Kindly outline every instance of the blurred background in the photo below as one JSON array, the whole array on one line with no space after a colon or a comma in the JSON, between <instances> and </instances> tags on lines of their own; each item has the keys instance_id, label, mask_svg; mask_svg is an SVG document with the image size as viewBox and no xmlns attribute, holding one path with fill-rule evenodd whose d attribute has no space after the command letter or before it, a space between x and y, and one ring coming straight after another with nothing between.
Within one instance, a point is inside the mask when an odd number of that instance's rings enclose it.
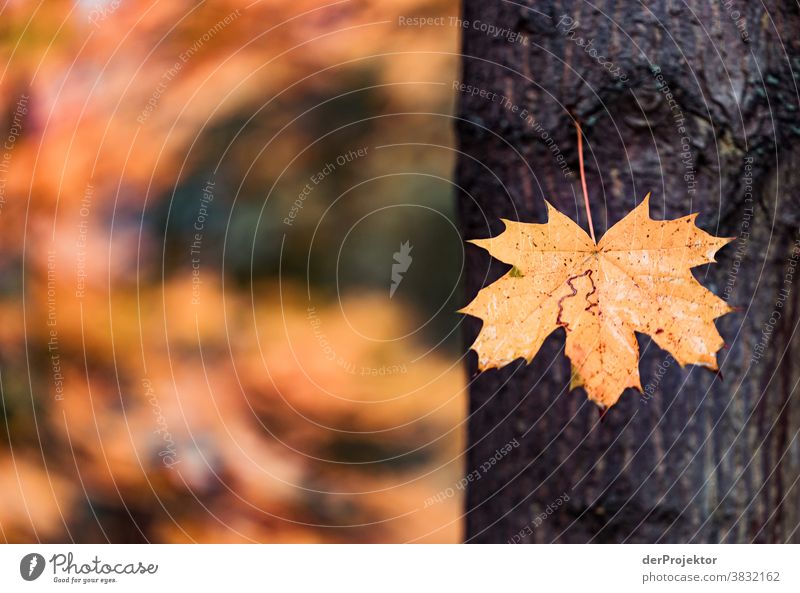
<instances>
[{"instance_id":1,"label":"blurred background","mask_svg":"<svg viewBox=\"0 0 800 593\"><path fill-rule=\"evenodd\" d=\"M10 542L459 542L466 398L458 315L463 246L455 226L452 198L454 79L458 77L458 32L448 19L459 12L456 0L238 1L8 0L0 8L0 343L0 539ZM400 17L444 18L422 28L401 24Z\"/></svg>"}]
</instances>

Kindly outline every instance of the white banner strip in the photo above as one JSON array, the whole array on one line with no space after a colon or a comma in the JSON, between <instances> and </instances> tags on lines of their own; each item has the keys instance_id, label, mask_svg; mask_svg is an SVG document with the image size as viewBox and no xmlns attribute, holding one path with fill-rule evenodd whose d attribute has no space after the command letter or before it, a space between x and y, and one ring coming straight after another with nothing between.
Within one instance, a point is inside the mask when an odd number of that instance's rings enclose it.
<instances>
[{"instance_id":1,"label":"white banner strip","mask_svg":"<svg viewBox=\"0 0 800 593\"><path fill-rule=\"evenodd\" d=\"M788 545L717 546L711 545L492 545L416 545L14 545L0 546L0 592L91 590L115 592L168 591L180 586L183 591L253 591L395 592L400 593L419 592L580 591L675 591L679 585L695 591L800 592L799 547Z\"/></svg>"}]
</instances>

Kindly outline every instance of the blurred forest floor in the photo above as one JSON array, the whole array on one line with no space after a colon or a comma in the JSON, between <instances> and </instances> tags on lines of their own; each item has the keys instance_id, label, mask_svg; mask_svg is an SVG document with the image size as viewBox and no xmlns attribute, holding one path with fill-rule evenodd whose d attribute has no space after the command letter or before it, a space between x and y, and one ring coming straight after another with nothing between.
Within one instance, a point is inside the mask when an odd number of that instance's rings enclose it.
<instances>
[{"instance_id":1,"label":"blurred forest floor","mask_svg":"<svg viewBox=\"0 0 800 593\"><path fill-rule=\"evenodd\" d=\"M7 542L321 542L454 542L460 539L462 457L466 400L457 314L462 250L451 203L453 81L458 68L458 29L398 27L398 15L456 15L454 0L342 1L325 5L311 1L124 2L51 0L41 4L11 1L0 12L0 118L6 147L0 165L0 376L4 433L0 441L0 539ZM414 260L391 296L393 255L407 241Z\"/></svg>"}]
</instances>

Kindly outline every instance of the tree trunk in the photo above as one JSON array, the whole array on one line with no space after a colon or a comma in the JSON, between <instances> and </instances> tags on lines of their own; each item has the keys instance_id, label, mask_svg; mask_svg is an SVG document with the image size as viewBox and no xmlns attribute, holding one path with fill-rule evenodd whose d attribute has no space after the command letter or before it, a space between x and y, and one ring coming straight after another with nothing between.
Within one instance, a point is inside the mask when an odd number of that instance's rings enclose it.
<instances>
[{"instance_id":1,"label":"tree trunk","mask_svg":"<svg viewBox=\"0 0 800 593\"><path fill-rule=\"evenodd\" d=\"M461 225L465 240L493 236L502 231L501 217L528 222L546 221L544 198L586 228L572 113L585 133L586 174L598 238L652 191L651 216L673 218L699 211L698 225L715 235L738 237L718 254L719 263L694 269L699 281L739 309L716 322L729 347L719 353L723 379L696 366L681 367L646 337L639 336L643 395L629 389L602 419L582 390L569 391L569 362L563 354L564 331L551 334L530 366L521 361L477 375L475 353L467 357L471 382L468 458L467 542L800 542L800 436L798 297L800 242L800 119L797 112L800 75L800 9L795 2L752 3L740 0L643 3L624 0L493 2L464 1L463 71L457 128L462 152L457 171ZM466 301L509 269L475 246L466 245ZM473 343L482 322L469 316L465 321L467 344ZM519 38L502 34L502 28L523 35Z\"/></svg>"}]
</instances>

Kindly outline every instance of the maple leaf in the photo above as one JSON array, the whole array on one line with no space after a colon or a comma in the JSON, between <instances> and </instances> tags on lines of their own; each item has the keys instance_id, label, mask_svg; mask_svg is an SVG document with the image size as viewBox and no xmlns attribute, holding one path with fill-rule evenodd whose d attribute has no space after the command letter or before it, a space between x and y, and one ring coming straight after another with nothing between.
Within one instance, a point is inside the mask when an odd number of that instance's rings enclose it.
<instances>
[{"instance_id":1,"label":"maple leaf","mask_svg":"<svg viewBox=\"0 0 800 593\"><path fill-rule=\"evenodd\" d=\"M650 335L657 345L669 352L680 365L697 364L718 371L716 353L724 344L713 320L733 310L725 302L701 285L690 272L692 267L715 261L714 253L733 239L714 237L695 226L696 213L674 220L657 221L649 217L649 195L596 243L576 223L547 203L548 221L544 224L522 223L502 219L507 229L497 237L471 241L513 268L509 273L479 292L475 299L460 312L483 319L484 324L472 348L477 351L480 370L503 366L521 357L531 361L548 335L561 326L566 330L565 352L572 364L571 388L582 386L591 400L606 408L615 404L626 387L642 390L638 368L639 353L635 332Z\"/></svg>"}]
</instances>

